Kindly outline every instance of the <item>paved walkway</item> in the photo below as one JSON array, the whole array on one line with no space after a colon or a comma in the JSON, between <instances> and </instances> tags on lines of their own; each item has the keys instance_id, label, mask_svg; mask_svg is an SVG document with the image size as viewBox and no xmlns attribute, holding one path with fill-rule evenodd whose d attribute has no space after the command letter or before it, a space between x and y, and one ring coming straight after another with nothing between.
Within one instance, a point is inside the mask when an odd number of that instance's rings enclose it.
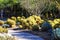
<instances>
[{"instance_id":1,"label":"paved walkway","mask_svg":"<svg viewBox=\"0 0 60 40\"><path fill-rule=\"evenodd\" d=\"M12 30L9 30L8 33L14 35L12 36L16 36L19 40L43 40L45 39L38 37L40 36L33 35L29 33L25 32L21 32Z\"/></svg>"}]
</instances>

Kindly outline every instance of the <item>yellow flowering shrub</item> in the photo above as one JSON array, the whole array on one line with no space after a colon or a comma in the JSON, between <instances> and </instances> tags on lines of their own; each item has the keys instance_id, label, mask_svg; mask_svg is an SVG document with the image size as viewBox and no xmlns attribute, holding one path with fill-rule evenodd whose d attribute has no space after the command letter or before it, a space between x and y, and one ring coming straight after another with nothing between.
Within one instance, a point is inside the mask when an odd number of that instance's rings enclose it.
<instances>
[{"instance_id":1,"label":"yellow flowering shrub","mask_svg":"<svg viewBox=\"0 0 60 40\"><path fill-rule=\"evenodd\" d=\"M22 16L23 19L26 19L24 18L26 17Z\"/></svg>"},{"instance_id":2,"label":"yellow flowering shrub","mask_svg":"<svg viewBox=\"0 0 60 40\"><path fill-rule=\"evenodd\" d=\"M33 25L38 24L39 24L43 22L45 20L42 20L40 16L33 15L27 18L27 19L29 22L35 24Z\"/></svg>"},{"instance_id":3,"label":"yellow flowering shrub","mask_svg":"<svg viewBox=\"0 0 60 40\"><path fill-rule=\"evenodd\" d=\"M53 20L48 20L48 22L52 25L52 29L53 27L54 29L56 24L60 24L60 19L55 19L52 21Z\"/></svg>"},{"instance_id":4,"label":"yellow flowering shrub","mask_svg":"<svg viewBox=\"0 0 60 40\"><path fill-rule=\"evenodd\" d=\"M11 25L13 29L14 27L15 29L16 25Z\"/></svg>"},{"instance_id":5,"label":"yellow flowering shrub","mask_svg":"<svg viewBox=\"0 0 60 40\"><path fill-rule=\"evenodd\" d=\"M13 36L10 34L4 33L6 34L2 33L4 34L0 33L0 40L20 40L18 39L14 36Z\"/></svg>"},{"instance_id":6,"label":"yellow flowering shrub","mask_svg":"<svg viewBox=\"0 0 60 40\"><path fill-rule=\"evenodd\" d=\"M33 15L27 18L18 17L16 18L20 20L19 21L23 27L28 28L30 28L34 25L41 25L39 24L44 22L44 20L42 20L40 16Z\"/></svg>"},{"instance_id":7,"label":"yellow flowering shrub","mask_svg":"<svg viewBox=\"0 0 60 40\"><path fill-rule=\"evenodd\" d=\"M3 31L2 27L0 25L0 33L4 32Z\"/></svg>"},{"instance_id":8,"label":"yellow flowering shrub","mask_svg":"<svg viewBox=\"0 0 60 40\"><path fill-rule=\"evenodd\" d=\"M7 19L7 24L14 25L17 23L15 21L11 19Z\"/></svg>"},{"instance_id":9,"label":"yellow flowering shrub","mask_svg":"<svg viewBox=\"0 0 60 40\"><path fill-rule=\"evenodd\" d=\"M0 20L0 25L3 25L4 23L4 21Z\"/></svg>"},{"instance_id":10,"label":"yellow flowering shrub","mask_svg":"<svg viewBox=\"0 0 60 40\"><path fill-rule=\"evenodd\" d=\"M19 28L23 28L23 26L21 25L19 25Z\"/></svg>"},{"instance_id":11,"label":"yellow flowering shrub","mask_svg":"<svg viewBox=\"0 0 60 40\"><path fill-rule=\"evenodd\" d=\"M16 26L16 21L13 20L8 18L6 22L6 24L10 25L10 27L15 28Z\"/></svg>"},{"instance_id":12,"label":"yellow flowering shrub","mask_svg":"<svg viewBox=\"0 0 60 40\"><path fill-rule=\"evenodd\" d=\"M3 28L3 32L6 33L8 33L8 29L7 28Z\"/></svg>"},{"instance_id":13,"label":"yellow flowering shrub","mask_svg":"<svg viewBox=\"0 0 60 40\"><path fill-rule=\"evenodd\" d=\"M12 15L11 19L15 21L16 21L16 17L13 17Z\"/></svg>"},{"instance_id":14,"label":"yellow flowering shrub","mask_svg":"<svg viewBox=\"0 0 60 40\"><path fill-rule=\"evenodd\" d=\"M19 15L17 18L18 23L20 21L21 17Z\"/></svg>"},{"instance_id":15,"label":"yellow flowering shrub","mask_svg":"<svg viewBox=\"0 0 60 40\"><path fill-rule=\"evenodd\" d=\"M8 31L8 29L6 28L2 28L2 26L0 26L0 33L7 33Z\"/></svg>"}]
</instances>

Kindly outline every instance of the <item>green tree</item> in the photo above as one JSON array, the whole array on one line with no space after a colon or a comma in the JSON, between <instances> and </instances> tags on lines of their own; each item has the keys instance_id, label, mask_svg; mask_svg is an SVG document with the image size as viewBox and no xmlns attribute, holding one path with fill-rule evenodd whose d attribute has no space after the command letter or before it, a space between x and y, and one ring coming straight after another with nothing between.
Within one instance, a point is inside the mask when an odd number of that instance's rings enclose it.
<instances>
[{"instance_id":1,"label":"green tree","mask_svg":"<svg viewBox=\"0 0 60 40\"><path fill-rule=\"evenodd\" d=\"M4 8L9 7L14 7L12 6L20 1L18 0L0 0L0 6L1 14L1 18L3 18L3 16Z\"/></svg>"}]
</instances>

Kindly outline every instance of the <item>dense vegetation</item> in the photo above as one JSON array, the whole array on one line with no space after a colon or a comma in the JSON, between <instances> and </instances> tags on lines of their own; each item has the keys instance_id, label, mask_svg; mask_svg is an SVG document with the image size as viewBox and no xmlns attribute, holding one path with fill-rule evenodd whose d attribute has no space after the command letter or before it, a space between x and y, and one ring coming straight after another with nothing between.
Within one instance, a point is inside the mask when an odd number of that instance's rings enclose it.
<instances>
[{"instance_id":1,"label":"dense vegetation","mask_svg":"<svg viewBox=\"0 0 60 40\"><path fill-rule=\"evenodd\" d=\"M59 0L0 0L0 13L1 11L0 15L2 12L2 10L4 15L2 16L6 17L10 17L11 19L12 16L19 17L17 16L24 17L22 16L26 17L26 20L28 18L29 20L29 16L36 15L40 16L43 20L49 19L54 20L52 19L60 18L59 14L60 16L60 4ZM7 23L11 24L9 23L10 19L9 19L8 18ZM15 23L14 25L12 24L10 25L14 26L15 26L15 24L17 23L14 22L12 23ZM11 21L13 21L12 19ZM2 23L3 25L3 22ZM21 25L20 24L20 26L21 26Z\"/></svg>"},{"instance_id":2,"label":"dense vegetation","mask_svg":"<svg viewBox=\"0 0 60 40\"><path fill-rule=\"evenodd\" d=\"M58 32L57 33L59 32L59 28L60 28L60 0L0 0L0 33L8 33L8 28L16 28L17 27L21 29L28 29L28 30L32 30L32 31L40 31L41 30L41 31L49 31L49 32L52 32L52 29L53 31L56 31L58 27ZM5 36L4 37L0 36L0 38L1 40L8 40L9 39L9 40L15 40L14 36L12 39L11 37L7 36L6 37ZM3 21L6 18L6 20L5 21ZM60 35L60 33L58 35ZM2 19L2 20L1 19ZM50 29L51 29L51 30ZM55 29L56 29L56 30ZM50 31L49 31L50 30ZM5 37L5 38L4 38ZM11 39L10 39L11 38Z\"/></svg>"},{"instance_id":3,"label":"dense vegetation","mask_svg":"<svg viewBox=\"0 0 60 40\"><path fill-rule=\"evenodd\" d=\"M50 19L54 18L52 19L57 18L59 18L60 16L57 15L60 15L59 12L60 14L59 10L60 12L60 4L59 0L0 0L0 6L1 4L0 9L1 10L3 10L5 15L3 16L7 17L8 16L9 17L14 16L18 17L16 16L23 16L27 17L34 14L37 15L41 16L43 18ZM44 16L43 17L43 15L44 15Z\"/></svg>"}]
</instances>

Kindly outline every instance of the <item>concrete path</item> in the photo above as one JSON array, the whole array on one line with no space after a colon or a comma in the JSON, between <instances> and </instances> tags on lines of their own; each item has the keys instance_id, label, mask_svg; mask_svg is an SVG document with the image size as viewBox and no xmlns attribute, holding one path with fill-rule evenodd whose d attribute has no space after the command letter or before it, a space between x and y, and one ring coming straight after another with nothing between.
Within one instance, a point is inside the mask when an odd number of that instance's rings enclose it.
<instances>
[{"instance_id":1,"label":"concrete path","mask_svg":"<svg viewBox=\"0 0 60 40\"><path fill-rule=\"evenodd\" d=\"M44 39L38 36L30 34L30 33L25 32L21 32L13 30L8 30L8 33L14 35L12 36L16 36L19 40L44 40Z\"/></svg>"}]
</instances>

